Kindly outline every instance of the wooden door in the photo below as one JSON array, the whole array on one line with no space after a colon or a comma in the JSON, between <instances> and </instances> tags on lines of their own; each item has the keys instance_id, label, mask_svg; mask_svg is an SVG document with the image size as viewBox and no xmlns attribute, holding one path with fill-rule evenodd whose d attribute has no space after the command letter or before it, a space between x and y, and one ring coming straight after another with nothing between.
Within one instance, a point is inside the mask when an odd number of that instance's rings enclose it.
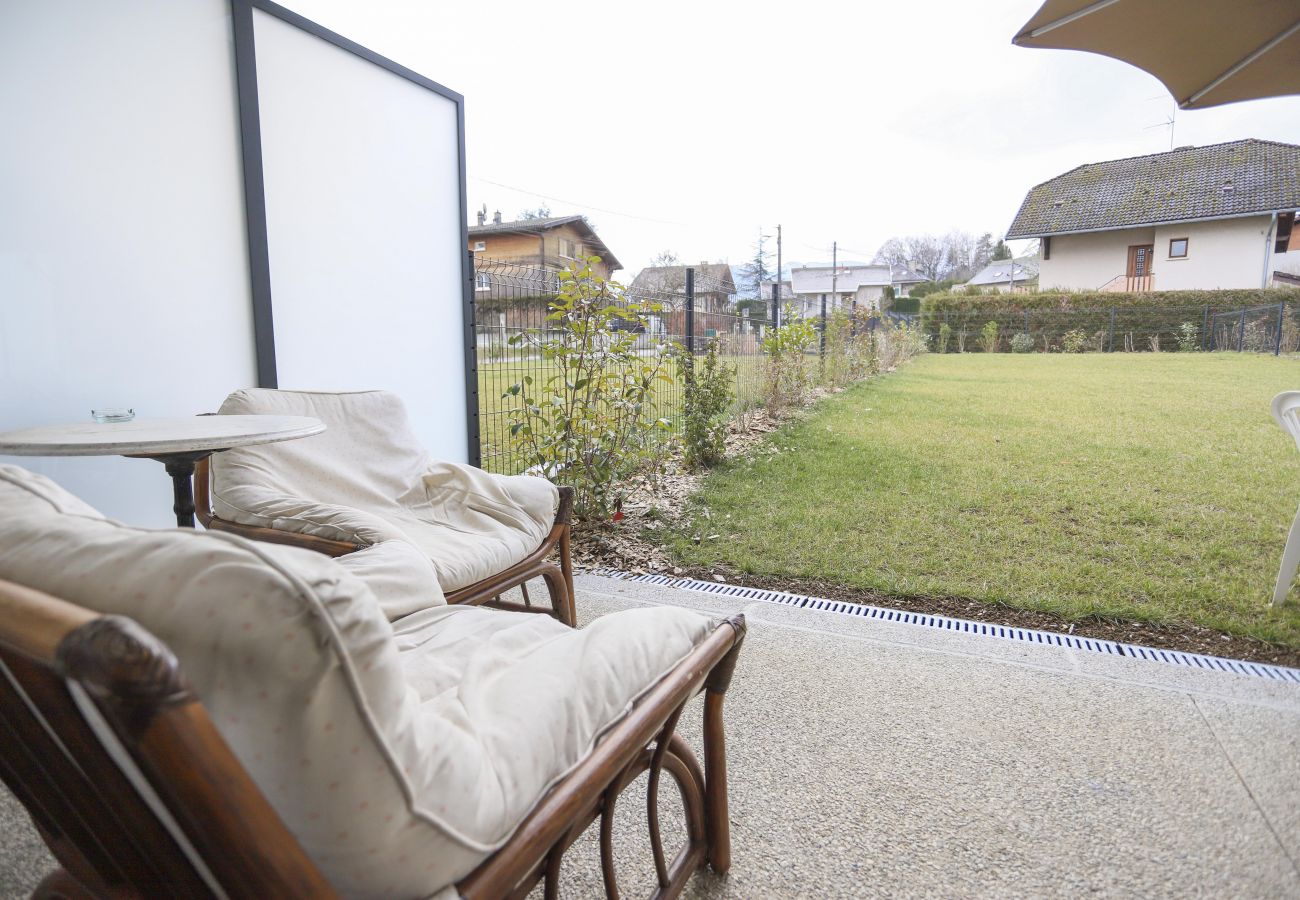
<instances>
[{"instance_id":1,"label":"wooden door","mask_svg":"<svg viewBox=\"0 0 1300 900\"><path fill-rule=\"evenodd\" d=\"M1149 291L1151 287L1152 262L1154 245L1133 245L1128 248L1127 275L1127 286L1129 291Z\"/></svg>"}]
</instances>

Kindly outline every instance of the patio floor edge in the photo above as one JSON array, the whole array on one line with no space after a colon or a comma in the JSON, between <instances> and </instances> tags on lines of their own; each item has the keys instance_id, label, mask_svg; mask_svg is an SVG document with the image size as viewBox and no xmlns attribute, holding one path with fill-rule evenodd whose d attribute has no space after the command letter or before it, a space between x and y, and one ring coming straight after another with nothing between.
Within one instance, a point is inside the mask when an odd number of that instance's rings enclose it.
<instances>
[{"instance_id":1,"label":"patio floor edge","mask_svg":"<svg viewBox=\"0 0 1300 900\"><path fill-rule=\"evenodd\" d=\"M1024 628L828 599L767 589L656 574L637 574L610 568L585 568L582 573L631 582L651 584L696 592L778 604L798 608L1001 639L1130 658L1207 671L1223 672L1291 684L1300 684L1300 669L1276 665L1145 646L1063 633Z\"/></svg>"}]
</instances>

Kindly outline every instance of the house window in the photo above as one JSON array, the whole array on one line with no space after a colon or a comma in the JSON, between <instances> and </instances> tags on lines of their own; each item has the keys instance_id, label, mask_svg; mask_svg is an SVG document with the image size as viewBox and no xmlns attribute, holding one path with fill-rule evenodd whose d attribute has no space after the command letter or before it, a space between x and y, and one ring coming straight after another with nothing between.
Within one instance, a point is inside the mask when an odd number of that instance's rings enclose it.
<instances>
[{"instance_id":1,"label":"house window","mask_svg":"<svg viewBox=\"0 0 1300 900\"><path fill-rule=\"evenodd\" d=\"M1173 259L1186 258L1188 254L1188 238L1180 238L1170 239L1169 246L1169 258Z\"/></svg>"},{"instance_id":2,"label":"house window","mask_svg":"<svg viewBox=\"0 0 1300 900\"><path fill-rule=\"evenodd\" d=\"M1277 228L1274 251L1276 253L1285 253L1289 251L1295 232L1294 223L1296 212L1288 212L1279 214L1277 221ZM1300 248L1300 241L1297 241L1297 247Z\"/></svg>"},{"instance_id":3,"label":"house window","mask_svg":"<svg viewBox=\"0 0 1300 900\"><path fill-rule=\"evenodd\" d=\"M561 238L559 241L559 252L562 257L572 259L577 258L582 246L570 240Z\"/></svg>"},{"instance_id":4,"label":"house window","mask_svg":"<svg viewBox=\"0 0 1300 900\"><path fill-rule=\"evenodd\" d=\"M1044 260L1050 260L1051 254L1051 236L1041 238L1041 258Z\"/></svg>"},{"instance_id":5,"label":"house window","mask_svg":"<svg viewBox=\"0 0 1300 900\"><path fill-rule=\"evenodd\" d=\"M491 277L489 273L477 273L475 279L476 291L489 291L492 287Z\"/></svg>"},{"instance_id":6,"label":"house window","mask_svg":"<svg viewBox=\"0 0 1300 900\"><path fill-rule=\"evenodd\" d=\"M481 252L486 250L486 241L474 241L473 252Z\"/></svg>"}]
</instances>

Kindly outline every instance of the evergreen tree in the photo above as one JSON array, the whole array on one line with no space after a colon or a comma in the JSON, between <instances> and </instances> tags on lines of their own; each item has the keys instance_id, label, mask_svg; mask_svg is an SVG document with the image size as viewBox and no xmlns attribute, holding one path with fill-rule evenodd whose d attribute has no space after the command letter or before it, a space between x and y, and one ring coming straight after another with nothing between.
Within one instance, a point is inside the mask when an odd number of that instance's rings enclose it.
<instances>
[{"instance_id":1,"label":"evergreen tree","mask_svg":"<svg viewBox=\"0 0 1300 900\"><path fill-rule=\"evenodd\" d=\"M978 237L972 262L973 269L977 272L986 267L993 258L993 241L991 233L985 232Z\"/></svg>"},{"instance_id":2,"label":"evergreen tree","mask_svg":"<svg viewBox=\"0 0 1300 900\"><path fill-rule=\"evenodd\" d=\"M760 231L751 259L737 269L744 284L743 288L748 295L755 297L759 297L762 282L775 280L775 274L770 267L771 252L766 249L766 243L769 237Z\"/></svg>"}]
</instances>

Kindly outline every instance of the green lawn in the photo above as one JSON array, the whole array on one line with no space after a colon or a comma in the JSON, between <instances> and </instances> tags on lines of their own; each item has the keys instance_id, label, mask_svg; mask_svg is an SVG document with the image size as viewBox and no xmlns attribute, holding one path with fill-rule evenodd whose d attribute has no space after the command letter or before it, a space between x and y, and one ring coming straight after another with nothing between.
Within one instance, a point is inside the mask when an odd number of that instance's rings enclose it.
<instances>
[{"instance_id":1,"label":"green lawn","mask_svg":"<svg viewBox=\"0 0 1300 900\"><path fill-rule=\"evenodd\" d=\"M731 566L743 572L814 578L901 595L944 595L997 601L1075 618L1091 614L1140 621L1189 622L1300 647L1300 588L1282 611L1267 605L1286 533L1300 498L1300 455L1268 415L1268 402L1280 390L1300 387L1300 360L1252 355L1145 353L1102 355L932 355L822 402L810 417L775 434L780 453L731 462L708 478L698 500L712 513L706 530L721 537L695 544L692 529L668 540L684 563Z\"/></svg>"}]
</instances>

